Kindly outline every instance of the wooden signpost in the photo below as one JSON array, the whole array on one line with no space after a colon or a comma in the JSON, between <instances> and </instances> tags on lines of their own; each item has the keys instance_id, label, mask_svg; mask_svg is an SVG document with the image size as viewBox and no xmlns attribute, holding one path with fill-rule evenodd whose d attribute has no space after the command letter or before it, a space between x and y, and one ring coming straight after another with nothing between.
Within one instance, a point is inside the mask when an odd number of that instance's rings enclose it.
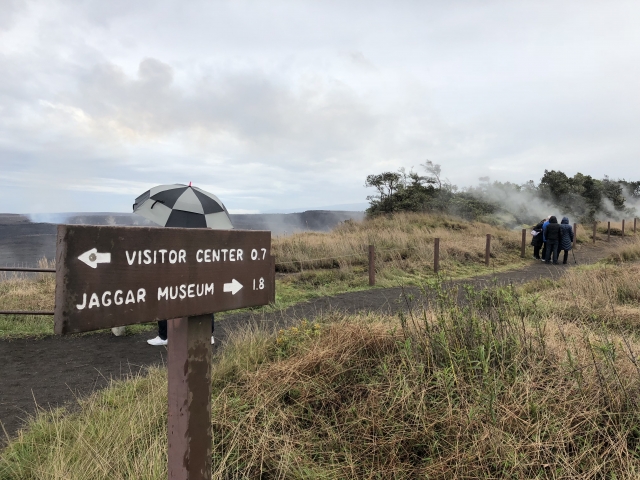
<instances>
[{"instance_id":1,"label":"wooden signpost","mask_svg":"<svg viewBox=\"0 0 640 480\"><path fill-rule=\"evenodd\" d=\"M211 313L267 304L273 299L275 291L270 231L259 231L60 225L58 229L56 261L56 300L54 320L56 334L75 333L160 320L170 320L168 327L168 474L170 479L211 479Z\"/></svg>"}]
</instances>

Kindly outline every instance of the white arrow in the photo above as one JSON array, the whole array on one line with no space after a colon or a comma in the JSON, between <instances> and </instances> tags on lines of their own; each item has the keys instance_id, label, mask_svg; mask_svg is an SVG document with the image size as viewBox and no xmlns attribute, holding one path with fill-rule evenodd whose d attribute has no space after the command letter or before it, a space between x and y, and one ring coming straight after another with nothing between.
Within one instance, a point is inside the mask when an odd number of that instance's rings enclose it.
<instances>
[{"instance_id":1,"label":"white arrow","mask_svg":"<svg viewBox=\"0 0 640 480\"><path fill-rule=\"evenodd\" d=\"M98 263L111 263L111 253L98 253L96 248L86 251L77 258L92 268L96 269Z\"/></svg>"},{"instance_id":2,"label":"white arrow","mask_svg":"<svg viewBox=\"0 0 640 480\"><path fill-rule=\"evenodd\" d=\"M234 278L231 283L225 283L223 289L224 292L230 292L234 295L241 289L243 288L243 285L236 280Z\"/></svg>"}]
</instances>

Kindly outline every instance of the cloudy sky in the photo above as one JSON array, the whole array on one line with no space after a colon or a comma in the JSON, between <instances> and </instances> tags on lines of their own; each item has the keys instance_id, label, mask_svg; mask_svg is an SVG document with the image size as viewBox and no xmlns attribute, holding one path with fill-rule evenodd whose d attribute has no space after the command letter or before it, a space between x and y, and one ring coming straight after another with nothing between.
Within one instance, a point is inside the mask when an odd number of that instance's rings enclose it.
<instances>
[{"instance_id":1,"label":"cloudy sky","mask_svg":"<svg viewBox=\"0 0 640 480\"><path fill-rule=\"evenodd\" d=\"M455 1L217 1L38 1L0 0L0 212L130 211L133 198L156 184L191 182L218 195L232 212L277 211L366 202L365 175L419 165L428 159L440 164L446 177L458 186L473 185L480 176L519 182L539 180L545 168L639 179L640 135L640 2L564 1Z\"/></svg>"}]
</instances>

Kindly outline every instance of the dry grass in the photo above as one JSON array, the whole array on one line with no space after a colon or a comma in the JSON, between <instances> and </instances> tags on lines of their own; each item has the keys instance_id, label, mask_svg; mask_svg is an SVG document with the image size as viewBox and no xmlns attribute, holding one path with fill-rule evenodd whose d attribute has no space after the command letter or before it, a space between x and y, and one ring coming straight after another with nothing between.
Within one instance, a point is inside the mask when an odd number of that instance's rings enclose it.
<instances>
[{"instance_id":1,"label":"dry grass","mask_svg":"<svg viewBox=\"0 0 640 480\"><path fill-rule=\"evenodd\" d=\"M491 269L495 271L521 266L529 262L520 258L521 233L482 223L470 222L441 215L404 213L391 216L382 216L359 222L345 222L329 233L302 233L274 239L273 246L279 278L277 299L285 305L316 296L324 296L355 289L368 288L368 244L376 247L376 285L384 287L412 284L418 285L435 276L433 268L434 238L440 238L440 272L451 279L489 273L484 261L487 232L492 234Z\"/></svg>"},{"instance_id":2,"label":"dry grass","mask_svg":"<svg viewBox=\"0 0 640 480\"><path fill-rule=\"evenodd\" d=\"M544 315L537 304L511 288L466 292L466 300L458 306L455 292L446 292L437 285L426 293L430 301L406 299L415 306L412 314L396 317L332 315L320 323L303 322L276 335L246 331L235 337L213 366L213 452L214 478L332 479L403 478L637 478L640 473L640 372L637 357L640 345L628 338L562 322L562 317ZM78 413L45 413L0 454L0 479L125 478L166 478L166 378L161 370L152 370L148 376L117 384L81 403Z\"/></svg>"},{"instance_id":3,"label":"dry grass","mask_svg":"<svg viewBox=\"0 0 640 480\"><path fill-rule=\"evenodd\" d=\"M55 273L16 273L0 272L0 310L54 311L55 303ZM53 334L53 316L43 315L0 315L0 338L35 337ZM145 324L127 326L127 332L132 333L149 330L152 326ZM43 259L38 262L39 268L55 268L55 262Z\"/></svg>"},{"instance_id":4,"label":"dry grass","mask_svg":"<svg viewBox=\"0 0 640 480\"><path fill-rule=\"evenodd\" d=\"M590 267L571 269L559 281L538 283L527 286L525 290L532 291L541 290L538 300L546 313L558 316L565 322L587 323L596 327L604 325L611 328L629 330L640 333L640 265L636 264L628 264L617 266L601 264Z\"/></svg>"},{"instance_id":5,"label":"dry grass","mask_svg":"<svg viewBox=\"0 0 640 480\"><path fill-rule=\"evenodd\" d=\"M610 221L610 232L611 236L622 236L622 221ZM598 222L597 227L597 232L599 236L606 236L608 231L608 224L605 220L604 222ZM625 236L633 235L633 219L625 220ZM585 226L591 235L592 230L592 226Z\"/></svg>"},{"instance_id":6,"label":"dry grass","mask_svg":"<svg viewBox=\"0 0 640 480\"><path fill-rule=\"evenodd\" d=\"M640 259L640 237L633 237L626 240L598 264L570 269L557 281L541 280L531 282L523 288L525 292L536 295L541 311L561 317L563 322L587 323L595 327L605 325L616 330L632 331L635 335L640 333L640 264L634 262Z\"/></svg>"},{"instance_id":7,"label":"dry grass","mask_svg":"<svg viewBox=\"0 0 640 480\"><path fill-rule=\"evenodd\" d=\"M0 272L0 309L7 310L53 311L54 307L55 283L55 275L51 273L27 274L11 274L7 272ZM8 337L20 335L38 335L51 334L53 330L53 316L15 315L0 315L0 337ZM39 261L39 268L55 268L54 262L48 262L45 258Z\"/></svg>"},{"instance_id":8,"label":"dry grass","mask_svg":"<svg viewBox=\"0 0 640 480\"><path fill-rule=\"evenodd\" d=\"M443 269L465 263L479 265L484 265L486 234L492 233L492 257L495 267L513 263L514 258L519 257L521 236L519 232L477 222L469 222L451 217L431 214L402 213L391 216L380 216L360 222L346 221L328 233L300 233L285 237L277 237L273 243L273 252L276 257L277 271L292 272L315 268L339 268L368 265L368 245L376 246L377 260L382 263L381 270L391 265L404 269L429 269L433 267L434 238L440 238L440 264Z\"/></svg>"},{"instance_id":9,"label":"dry grass","mask_svg":"<svg viewBox=\"0 0 640 480\"><path fill-rule=\"evenodd\" d=\"M635 261L640 259L640 236L633 236L626 239L624 244L618 248L608 256L606 260L611 263L621 263Z\"/></svg>"}]
</instances>

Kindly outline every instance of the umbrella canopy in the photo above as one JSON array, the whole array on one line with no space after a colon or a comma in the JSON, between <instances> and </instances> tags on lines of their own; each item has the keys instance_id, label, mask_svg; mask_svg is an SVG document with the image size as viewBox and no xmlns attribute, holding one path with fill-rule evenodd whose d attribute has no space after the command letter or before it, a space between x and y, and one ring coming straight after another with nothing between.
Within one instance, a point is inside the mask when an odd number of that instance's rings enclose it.
<instances>
[{"instance_id":1,"label":"umbrella canopy","mask_svg":"<svg viewBox=\"0 0 640 480\"><path fill-rule=\"evenodd\" d=\"M136 198L133 208L133 212L142 216L161 226L170 227L193 228L232 229L233 227L226 209L221 201L214 195L199 188L180 184L156 186Z\"/></svg>"}]
</instances>

